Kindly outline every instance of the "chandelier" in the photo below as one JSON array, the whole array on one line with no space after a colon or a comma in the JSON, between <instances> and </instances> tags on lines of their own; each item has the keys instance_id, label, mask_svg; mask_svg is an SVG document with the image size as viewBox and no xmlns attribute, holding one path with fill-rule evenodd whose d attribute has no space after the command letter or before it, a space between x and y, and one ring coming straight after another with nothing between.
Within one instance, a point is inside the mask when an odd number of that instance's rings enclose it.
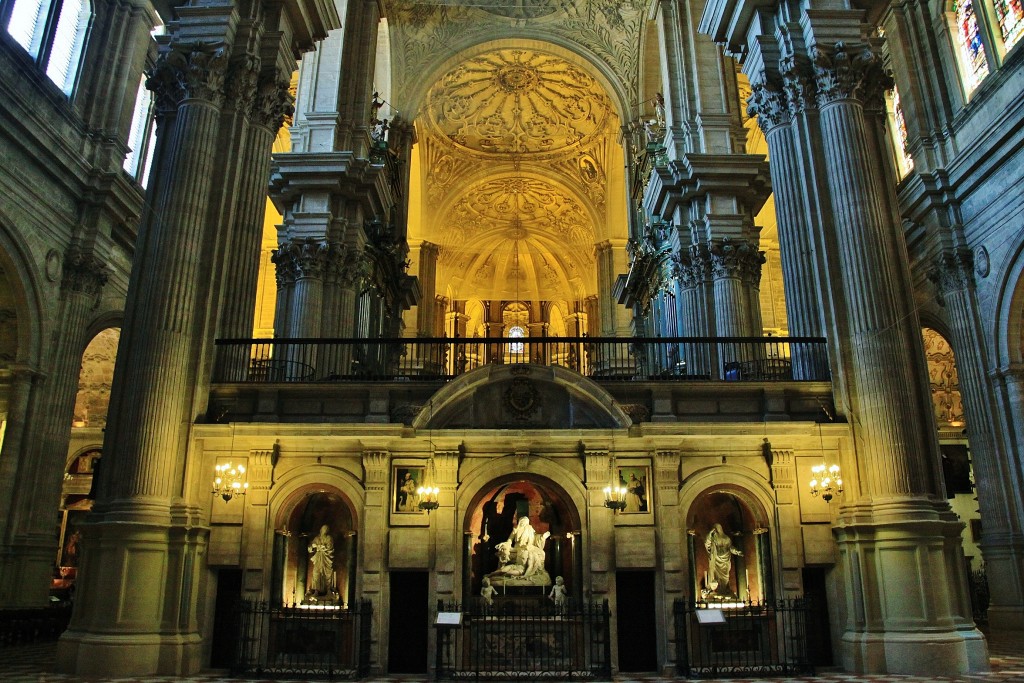
<instances>
[{"instance_id":1,"label":"chandelier","mask_svg":"<svg viewBox=\"0 0 1024 683\"><path fill-rule=\"evenodd\" d=\"M839 465L835 464L827 466L823 463L812 467L812 478L809 484L812 496L816 496L820 494L823 500L827 502L831 501L835 495L839 495L843 493L843 485Z\"/></svg>"},{"instance_id":2,"label":"chandelier","mask_svg":"<svg viewBox=\"0 0 1024 683\"><path fill-rule=\"evenodd\" d=\"M234 496L244 496L247 491L249 484L243 481L246 469L243 465L233 466L230 462L215 466L215 475L212 493L219 496L226 502L230 501Z\"/></svg>"}]
</instances>

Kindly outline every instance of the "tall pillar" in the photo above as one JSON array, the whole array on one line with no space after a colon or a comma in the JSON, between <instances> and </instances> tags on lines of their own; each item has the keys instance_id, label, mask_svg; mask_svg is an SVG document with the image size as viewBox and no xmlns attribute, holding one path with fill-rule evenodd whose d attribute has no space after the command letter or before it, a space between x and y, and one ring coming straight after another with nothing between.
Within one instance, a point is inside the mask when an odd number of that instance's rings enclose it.
<instances>
[{"instance_id":1,"label":"tall pillar","mask_svg":"<svg viewBox=\"0 0 1024 683\"><path fill-rule=\"evenodd\" d=\"M437 294L436 272L439 247L435 244L428 242L422 242L419 251L419 277L423 303L418 307L417 324L418 335L431 337L436 336L435 307L434 301Z\"/></svg>"},{"instance_id":2,"label":"tall pillar","mask_svg":"<svg viewBox=\"0 0 1024 683\"><path fill-rule=\"evenodd\" d=\"M57 543L53 521L54 512L58 509L83 352L88 342L88 318L107 279L106 267L92 254L73 247L65 256L59 308L55 339L48 364L49 372L32 396L35 405L34 438L31 442L22 441L10 511L5 525L4 562L0 572L0 605L11 607L37 607L47 605L52 571Z\"/></svg>"},{"instance_id":3,"label":"tall pillar","mask_svg":"<svg viewBox=\"0 0 1024 683\"><path fill-rule=\"evenodd\" d=\"M819 42L812 50L825 170L830 193L847 335L840 339L847 376L846 398L858 455L858 480L854 492L842 506L835 529L850 604L841 645L844 666L857 671L912 672L960 672L988 666L984 638L973 626L960 547L960 524L943 497L937 452L928 430L934 431L933 418L920 399L922 377L913 370L924 351L903 344L908 326L918 331L916 316L902 316L897 296L911 288L888 236L895 230L877 173L885 161L870 155L863 102L891 84L871 46L836 43L828 48Z\"/></svg>"},{"instance_id":4,"label":"tall pillar","mask_svg":"<svg viewBox=\"0 0 1024 683\"><path fill-rule=\"evenodd\" d=\"M387 644L387 627L382 611L384 599L382 595L387 580L386 565L386 532L388 525L388 481L391 461L389 452L368 450L362 453L364 476L363 484L366 491L366 497L363 507L363 530L359 537L362 574L360 582L362 598L371 601L373 618L371 629L371 642ZM378 673L386 666L380 655L380 646L371 649L370 662L371 671Z\"/></svg>"},{"instance_id":5,"label":"tall pillar","mask_svg":"<svg viewBox=\"0 0 1024 683\"><path fill-rule=\"evenodd\" d=\"M83 553L76 610L57 651L60 670L89 674L142 675L157 672L179 674L199 669L201 648L197 616L199 586L207 534L194 507L184 502L184 458L201 348L200 338L209 314L204 282L209 276L209 259L195 257L210 236L206 221L228 55L224 42L203 43L180 41L166 46L147 84L157 92L162 119L159 127L162 173L152 195L155 210L140 229L121 344L115 372L98 495L90 525L83 534ZM228 31L234 20L223 15L221 29Z\"/></svg>"},{"instance_id":6,"label":"tall pillar","mask_svg":"<svg viewBox=\"0 0 1024 683\"><path fill-rule=\"evenodd\" d=\"M217 203L229 200L213 191L229 177L219 173L224 135L238 141L238 149L226 153L239 164L254 163L248 173L230 174L239 202L258 202L255 183L263 172L257 158L270 155L269 134L256 132L241 141L225 111L226 94L236 107L269 99L272 118L280 114L283 99L277 79L261 90L250 47L256 44L270 74L280 67L288 70L300 53L310 50L339 21L334 5L297 0L294 13L275 5L249 4L242 13L232 2L177 7L171 35L159 37L159 56L146 84L156 95L157 143L147 209L138 234L111 397L95 506L83 531L82 554L73 619L58 645L57 664L61 671L100 676L188 675L201 668L200 597L204 590L207 531L195 491L208 489L187 476L205 481L207 476L187 466L190 426L205 409L209 357L225 282L214 275L235 232L210 219L232 213ZM232 57L241 68L229 74ZM246 146L264 144L263 150L246 150Z\"/></svg>"},{"instance_id":7,"label":"tall pillar","mask_svg":"<svg viewBox=\"0 0 1024 683\"><path fill-rule=\"evenodd\" d=\"M979 493L977 497L983 522L981 546L990 588L989 621L994 628L1024 629L1024 531L1020 528L1024 515L1024 505L1019 494L1024 489L1017 451L1008 436L1013 432L1002 428L997 412L1004 405L990 383L983 321L980 317L975 285L973 254L965 248L949 250L938 258L931 276L937 284L949 318L949 327L963 402L974 471ZM1012 423L1018 422L1020 412L1009 411Z\"/></svg>"},{"instance_id":8,"label":"tall pillar","mask_svg":"<svg viewBox=\"0 0 1024 683\"><path fill-rule=\"evenodd\" d=\"M843 632L839 648L844 668L855 671L894 673L956 673L987 668L985 640L973 626L960 544L960 524L943 495L935 428L920 360L923 354L917 317L904 298L911 287L891 183L887 183L886 163L865 112L891 84L877 56L878 40L864 36L863 12L855 10L803 10L795 17L789 5L751 7L743 0L735 6L708 6L699 27L732 54L744 55L747 74L760 74L766 63L781 56L781 70L796 123L793 127L808 216L814 231L815 265L820 270L822 319L835 353L837 408L851 425L856 461L846 465L848 483L834 528L844 592Z\"/></svg>"},{"instance_id":9,"label":"tall pillar","mask_svg":"<svg viewBox=\"0 0 1024 683\"><path fill-rule=\"evenodd\" d=\"M767 141L779 239L788 326L790 335L797 337L818 337L823 335L816 272L812 255L812 243L805 205L805 192L798 160L790 104L781 84L766 76L753 84L749 111L755 115ZM809 367L805 367L798 349L794 349L794 378L801 379L808 376Z\"/></svg>"}]
</instances>

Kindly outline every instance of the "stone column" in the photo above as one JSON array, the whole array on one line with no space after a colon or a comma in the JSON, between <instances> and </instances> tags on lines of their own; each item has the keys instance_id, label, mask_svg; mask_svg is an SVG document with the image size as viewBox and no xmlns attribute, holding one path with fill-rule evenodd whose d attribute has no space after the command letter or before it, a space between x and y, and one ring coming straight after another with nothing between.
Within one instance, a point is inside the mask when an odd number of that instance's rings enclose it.
<instances>
[{"instance_id":1,"label":"stone column","mask_svg":"<svg viewBox=\"0 0 1024 683\"><path fill-rule=\"evenodd\" d=\"M221 224L228 233L222 263L225 291L217 333L220 338L247 338L252 336L257 280L260 262L263 223L271 158L265 151L270 148L285 117L292 109L288 78L272 69L261 72L259 58L249 55L233 67L228 89L228 102L233 103L225 146L221 148L226 160L223 165L234 177L223 188L230 191L224 198Z\"/></svg>"},{"instance_id":2,"label":"stone column","mask_svg":"<svg viewBox=\"0 0 1024 683\"><path fill-rule=\"evenodd\" d=\"M657 492L655 517L663 522L656 527L657 554L664 582L663 614L659 616L658 623L674 624L672 617L672 606L675 600L688 595L687 569L682 560L686 551L685 544L686 537L681 526L684 512L679 510L680 454L676 450L659 450L654 454ZM675 658L675 641L684 635L680 633L675 633L666 637L666 666L671 665Z\"/></svg>"},{"instance_id":3,"label":"stone column","mask_svg":"<svg viewBox=\"0 0 1024 683\"><path fill-rule=\"evenodd\" d=\"M456 494L458 483L458 471L459 455L458 451L436 451L432 458L434 486L440 489L438 497L439 507L430 516L435 536L433 564L436 593L436 599L446 601L457 601L463 587L457 585L456 578L459 574L456 563L461 554L460 543L463 539L457 519Z\"/></svg>"},{"instance_id":4,"label":"stone column","mask_svg":"<svg viewBox=\"0 0 1024 683\"><path fill-rule=\"evenodd\" d=\"M871 90L892 85L869 45L849 46L839 42L828 48L820 44L812 50L824 162L830 194L839 269L833 277L840 281L847 335L837 335L848 379L846 397L858 455L857 479L842 507L835 528L850 606L840 647L845 668L860 671L968 671L988 663L983 636L971 625L957 519L943 497L936 449L928 431L935 431L933 419L921 400L920 376L912 371L922 348L907 348L907 326L918 330L917 316L902 316L897 296L910 287L888 235L900 229L892 221L877 173L885 161L868 154L863 101L872 96Z\"/></svg>"},{"instance_id":5,"label":"stone column","mask_svg":"<svg viewBox=\"0 0 1024 683\"><path fill-rule=\"evenodd\" d=\"M720 337L742 337L761 336L761 321L758 290L760 279L761 266L764 262L764 257L757 247L746 242L725 239L711 244L710 250L713 280L715 315L715 334Z\"/></svg>"},{"instance_id":6,"label":"stone column","mask_svg":"<svg viewBox=\"0 0 1024 683\"><path fill-rule=\"evenodd\" d=\"M681 253L679 257L681 292L678 316L682 336L701 337L714 336L713 328L714 322L709 314L713 309L714 297L712 279L712 255L706 244L700 243L691 246L688 253ZM688 374L712 376L718 364L717 357L717 348L690 344L683 349L683 357L686 362Z\"/></svg>"},{"instance_id":7,"label":"stone column","mask_svg":"<svg viewBox=\"0 0 1024 683\"><path fill-rule=\"evenodd\" d=\"M52 516L58 506L66 459L83 352L88 342L88 318L107 279L106 266L91 253L73 246L65 256L58 317L55 328L59 330L48 358L49 374L32 395L35 406L33 425L35 437L30 443L22 440L10 513L5 525L4 568L0 569L0 605L12 607L38 607L47 605L57 540Z\"/></svg>"},{"instance_id":8,"label":"stone column","mask_svg":"<svg viewBox=\"0 0 1024 683\"><path fill-rule=\"evenodd\" d=\"M755 115L767 141L776 213L789 335L795 337L823 337L820 302L810 229L805 206L805 184L801 174L792 124L791 106L781 84L774 80L765 77L753 85L749 112ZM794 379L802 379L813 376L815 364L804 348L797 346L790 350Z\"/></svg>"},{"instance_id":9,"label":"stone column","mask_svg":"<svg viewBox=\"0 0 1024 683\"><path fill-rule=\"evenodd\" d=\"M229 49L223 43L183 40L166 46L147 84L157 92L161 114L159 152L162 173L150 193L153 211L140 229L112 393L98 496L90 523L84 532L76 611L58 649L58 667L66 672L128 676L161 673L176 675L197 671L201 664L201 642L197 617L207 531L202 526L197 509L184 503L184 462L202 346L200 336L209 324L207 286L210 275L210 255L202 247L213 239L207 224L211 183ZM229 33L233 16L206 16L206 29Z\"/></svg>"},{"instance_id":10,"label":"stone column","mask_svg":"<svg viewBox=\"0 0 1024 683\"><path fill-rule=\"evenodd\" d=\"M439 249L438 245L428 242L422 242L419 251L419 277L423 303L418 307L417 324L417 331L420 336L436 337L435 307L434 303L437 292L436 274Z\"/></svg>"},{"instance_id":11,"label":"stone column","mask_svg":"<svg viewBox=\"0 0 1024 683\"><path fill-rule=\"evenodd\" d=\"M987 347L975 285L973 254L965 248L948 250L938 258L931 274L937 285L947 313L962 397L983 525L981 547L990 589L989 621L992 626L1010 629L1024 629L1024 530L1020 527L1024 516L1024 505L1019 494L1024 488L1020 465L1020 452L1009 436L1013 432L1004 428L997 411L1003 411L1010 425L1019 422L1021 412L1007 411L988 377Z\"/></svg>"},{"instance_id":12,"label":"stone column","mask_svg":"<svg viewBox=\"0 0 1024 683\"><path fill-rule=\"evenodd\" d=\"M9 536L7 530L12 529L10 521L14 513L13 504L18 482L18 468L23 459L22 450L25 446L25 436L33 422L33 396L37 390L36 386L42 379L41 373L29 366L20 363L10 365L12 376L7 402L6 429L0 454L0 501L3 505L0 509L0 529L5 530L0 537L6 543ZM6 604L8 597L4 587L8 583L0 583L0 595L4 596L0 601L0 605ZM2 566L7 567L13 565L5 560Z\"/></svg>"}]
</instances>

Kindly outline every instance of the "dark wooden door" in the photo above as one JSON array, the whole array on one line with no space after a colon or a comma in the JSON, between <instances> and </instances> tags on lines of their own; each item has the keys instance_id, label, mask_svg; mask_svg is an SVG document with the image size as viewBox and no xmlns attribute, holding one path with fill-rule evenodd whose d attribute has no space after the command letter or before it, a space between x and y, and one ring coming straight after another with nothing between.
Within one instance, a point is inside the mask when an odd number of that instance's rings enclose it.
<instances>
[{"instance_id":1,"label":"dark wooden door","mask_svg":"<svg viewBox=\"0 0 1024 683\"><path fill-rule=\"evenodd\" d=\"M390 573L390 610L388 644L388 673L422 674L427 672L429 623L428 600L428 573L421 571L401 571Z\"/></svg>"},{"instance_id":2,"label":"dark wooden door","mask_svg":"<svg viewBox=\"0 0 1024 683\"><path fill-rule=\"evenodd\" d=\"M655 606L655 574L651 571L621 571L616 573L616 634L618 645L618 667L621 672L657 672L657 636Z\"/></svg>"}]
</instances>

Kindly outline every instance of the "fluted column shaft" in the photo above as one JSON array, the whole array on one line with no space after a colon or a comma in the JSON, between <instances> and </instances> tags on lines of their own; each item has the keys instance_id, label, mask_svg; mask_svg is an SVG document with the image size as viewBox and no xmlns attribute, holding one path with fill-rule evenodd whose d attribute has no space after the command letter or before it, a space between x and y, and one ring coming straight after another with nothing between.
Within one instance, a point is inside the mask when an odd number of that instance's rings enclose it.
<instances>
[{"instance_id":1,"label":"fluted column shaft","mask_svg":"<svg viewBox=\"0 0 1024 683\"><path fill-rule=\"evenodd\" d=\"M163 62L157 76L173 80L188 69L196 80L175 111L173 127L163 148L164 174L155 196L153 217L140 231L131 298L125 320L132 342L121 345L111 404L117 407L107 431L104 452L103 498L107 501L140 497L167 501L181 495L182 469L179 464L183 426L191 421L188 398L195 374L197 341L194 337L196 319L206 309L202 281L207 275L202 256L211 177L217 152L216 146L226 55L224 47L174 54Z\"/></svg>"},{"instance_id":2,"label":"fluted column shaft","mask_svg":"<svg viewBox=\"0 0 1024 683\"><path fill-rule=\"evenodd\" d=\"M419 248L419 278L422 297L422 303L418 306L417 321L417 333L426 336L436 336L437 326L435 319L436 312L434 302L437 293L436 273L439 250L437 245L424 241Z\"/></svg>"},{"instance_id":3,"label":"fluted column shaft","mask_svg":"<svg viewBox=\"0 0 1024 683\"><path fill-rule=\"evenodd\" d=\"M756 114L767 141L776 213L789 332L791 336L822 336L822 328L809 228L804 205L805 201L792 125L792 119L782 90L765 83L754 85L754 93L751 98L751 111Z\"/></svg>"},{"instance_id":4,"label":"fluted column shaft","mask_svg":"<svg viewBox=\"0 0 1024 683\"><path fill-rule=\"evenodd\" d=\"M876 171L866 143L863 103L849 95L843 84L824 83L819 87L820 119L825 164L831 196L849 335L850 399L860 445L872 457L861 460L861 485L864 493L875 497L937 493L935 476L922 456L925 451L924 426L930 424L912 395L913 378L908 369L915 360L902 344L894 343L906 321L900 319L894 292L906 290L910 283L902 282L883 231L891 228L873 175ZM846 60L845 53L837 51L834 60ZM825 75L818 80L825 81L831 76Z\"/></svg>"},{"instance_id":5,"label":"fluted column shaft","mask_svg":"<svg viewBox=\"0 0 1024 683\"><path fill-rule=\"evenodd\" d=\"M262 245L263 220L266 208L266 197L271 159L268 152L287 112L291 110L288 82L270 73L263 76L248 98L236 106L238 134L232 152L232 170L237 176L237 190L230 199L233 210L229 226L230 235L224 257L224 280L226 287L218 334L221 338L247 338L253 334L257 283ZM254 71L247 70L242 73L252 79L256 78Z\"/></svg>"}]
</instances>

